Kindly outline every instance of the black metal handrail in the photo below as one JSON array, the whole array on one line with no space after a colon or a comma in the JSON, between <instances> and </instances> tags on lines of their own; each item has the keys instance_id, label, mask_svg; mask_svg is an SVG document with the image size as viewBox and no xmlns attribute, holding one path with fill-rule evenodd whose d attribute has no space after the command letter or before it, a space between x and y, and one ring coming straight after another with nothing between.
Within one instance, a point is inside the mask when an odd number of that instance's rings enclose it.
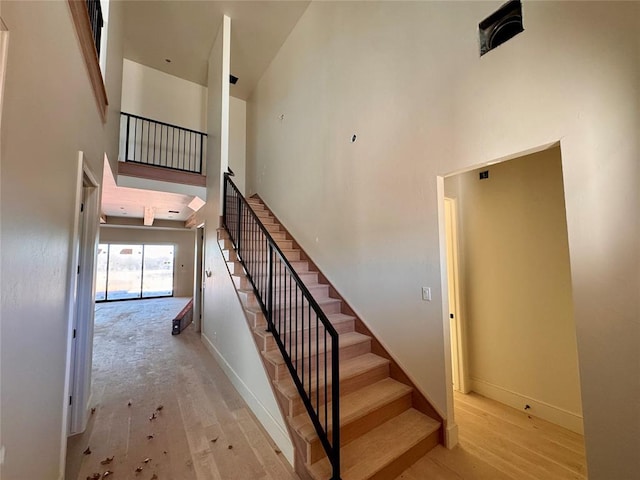
<instances>
[{"instance_id":1,"label":"black metal handrail","mask_svg":"<svg viewBox=\"0 0 640 480\"><path fill-rule=\"evenodd\" d=\"M339 335L265 226L232 181L229 174L225 174L223 213L224 226L229 233L238 257L246 272L260 306L267 320L268 330L272 333L298 392L332 466L332 480L340 480L339 374Z\"/></svg>"},{"instance_id":2,"label":"black metal handrail","mask_svg":"<svg viewBox=\"0 0 640 480\"><path fill-rule=\"evenodd\" d=\"M127 162L157 166L182 171L203 174L203 161L205 157L205 133L127 113L121 111L121 152L123 159Z\"/></svg>"},{"instance_id":3,"label":"black metal handrail","mask_svg":"<svg viewBox=\"0 0 640 480\"><path fill-rule=\"evenodd\" d=\"M86 0L87 8L89 16L94 42L98 56L98 58L100 54L101 34L102 28L104 24L102 10L100 0Z\"/></svg>"}]
</instances>

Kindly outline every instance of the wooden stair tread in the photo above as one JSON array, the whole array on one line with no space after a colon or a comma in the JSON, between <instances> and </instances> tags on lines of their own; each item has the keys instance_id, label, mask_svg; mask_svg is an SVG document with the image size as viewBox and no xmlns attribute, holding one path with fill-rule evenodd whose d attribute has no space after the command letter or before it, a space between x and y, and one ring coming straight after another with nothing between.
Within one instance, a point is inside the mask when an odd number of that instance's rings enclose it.
<instances>
[{"instance_id":1,"label":"wooden stair tread","mask_svg":"<svg viewBox=\"0 0 640 480\"><path fill-rule=\"evenodd\" d=\"M413 389L409 386L399 382L389 377L370 385L366 386L340 398L340 424L343 425L347 424L358 418L362 417L391 401L411 393ZM317 439L317 434L308 414L304 413L296 416L291 421L292 428L298 432L302 438L309 443ZM331 411L331 401L328 405L328 410ZM329 432L333 430L330 426Z\"/></svg>"},{"instance_id":2,"label":"wooden stair tread","mask_svg":"<svg viewBox=\"0 0 640 480\"><path fill-rule=\"evenodd\" d=\"M339 335L339 348L345 348L349 346L370 341L371 337L359 333L354 331L354 332L343 333ZM275 365L281 365L285 363L284 359L279 350L274 350L263 353L266 359ZM316 344L315 340L312 340L311 350L305 347L304 356L300 358L306 358L316 355ZM330 339L328 336L327 341L327 352L331 351ZM302 353L302 348L298 347L298 352ZM324 347L324 342L321 340L321 347Z\"/></svg>"},{"instance_id":3,"label":"wooden stair tread","mask_svg":"<svg viewBox=\"0 0 640 480\"><path fill-rule=\"evenodd\" d=\"M341 324L353 321L355 320L355 317L339 313L325 315L330 323L335 327ZM294 332L300 332L304 330L308 330L308 325L303 326L302 324L298 324L299 328L296 330L291 330ZM271 335L271 333L264 330L259 330L258 332L262 337L262 333L266 334ZM315 325L312 325L311 328L315 330ZM260 311L259 307L254 307ZM244 308L250 308L249 306Z\"/></svg>"},{"instance_id":4,"label":"wooden stair tread","mask_svg":"<svg viewBox=\"0 0 640 480\"><path fill-rule=\"evenodd\" d=\"M430 436L440 428L440 423L412 408L391 419L345 446L341 450L341 480L365 480L372 477L403 454ZM318 480L325 480L331 477L331 467L327 458L310 465L309 470L313 477Z\"/></svg>"},{"instance_id":5,"label":"wooden stair tread","mask_svg":"<svg viewBox=\"0 0 640 480\"><path fill-rule=\"evenodd\" d=\"M391 363L387 359L371 353L368 353L346 360L340 362L339 378L341 383L347 379L376 368ZM297 389L291 378L286 379L276 382L277 387L284 396L290 399L299 397ZM320 383L324 383L324 376L320 371ZM327 378L327 385L331 385L333 379Z\"/></svg>"},{"instance_id":6,"label":"wooden stair tread","mask_svg":"<svg viewBox=\"0 0 640 480\"><path fill-rule=\"evenodd\" d=\"M304 303L300 300L296 308L295 304L285 303L281 304L276 301L273 305L273 310L280 310L281 306L284 306L283 310L291 310L291 311L304 309L308 309L308 303L305 299ZM315 301L321 309L328 306L337 304L341 303L341 300L330 297L325 297L323 298L314 298Z\"/></svg>"}]
</instances>

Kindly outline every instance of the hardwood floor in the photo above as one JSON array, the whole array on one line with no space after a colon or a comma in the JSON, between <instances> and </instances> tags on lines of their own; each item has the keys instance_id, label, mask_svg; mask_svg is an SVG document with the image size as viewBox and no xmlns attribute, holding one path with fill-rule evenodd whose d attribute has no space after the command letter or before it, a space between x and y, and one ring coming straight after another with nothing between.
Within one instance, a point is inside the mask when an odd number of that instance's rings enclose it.
<instances>
[{"instance_id":1,"label":"hardwood floor","mask_svg":"<svg viewBox=\"0 0 640 480\"><path fill-rule=\"evenodd\" d=\"M155 473L158 480L294 480L298 478L205 348L191 325L178 336L171 336L171 320L188 299L158 299L99 304L96 315L92 404L96 409L85 433L69 438L66 480L83 480L95 473L111 470L115 479L150 480ZM396 478L405 480L558 480L586 478L583 440L581 436L475 394L455 395L456 418L460 429L458 446L451 450L438 446ZM106 466L99 463L112 455L114 460ZM82 454L88 446L91 455Z\"/></svg>"},{"instance_id":2,"label":"hardwood floor","mask_svg":"<svg viewBox=\"0 0 640 480\"><path fill-rule=\"evenodd\" d=\"M93 377L93 405L96 409L85 432L68 440L66 480L84 480L94 474L111 470L115 479L150 480L155 474L158 480L293 480L298 478L201 342L192 324L177 336L171 336L171 320L186 303L187 299L172 298L99 304L96 313ZM113 456L113 461L105 466L100 463ZM82 454L89 446L91 455Z\"/></svg>"},{"instance_id":3,"label":"hardwood floor","mask_svg":"<svg viewBox=\"0 0 640 480\"><path fill-rule=\"evenodd\" d=\"M587 478L583 437L577 434L555 425L476 394L467 395L455 393L455 414L459 429L459 445L450 451L441 446L437 447L398 477L404 480L457 480L461 479L488 480L562 480Z\"/></svg>"}]
</instances>

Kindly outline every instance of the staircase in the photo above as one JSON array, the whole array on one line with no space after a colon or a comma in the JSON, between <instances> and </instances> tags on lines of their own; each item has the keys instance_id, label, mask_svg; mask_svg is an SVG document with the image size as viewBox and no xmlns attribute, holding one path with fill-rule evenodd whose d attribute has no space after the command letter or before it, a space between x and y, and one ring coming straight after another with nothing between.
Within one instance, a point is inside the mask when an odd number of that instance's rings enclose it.
<instances>
[{"instance_id":1,"label":"staircase","mask_svg":"<svg viewBox=\"0 0 640 480\"><path fill-rule=\"evenodd\" d=\"M393 479L441 441L441 423L431 407L361 322L341 299L337 298L334 290L301 251L276 219L259 199L255 197L246 201L266 228L339 335L340 478L344 480ZM267 329L267 323L258 299L241 263L238 259L227 230L220 229L219 242L267 371L270 376L280 407L287 422L296 452L295 472L304 480L328 480L332 478L332 467L273 336ZM296 328L292 327L284 340L298 353L298 344L303 350L302 361L312 366L321 365L325 356L331 355L330 346L320 347L321 342L315 340L319 329L312 324ZM331 412L331 395L324 392L327 433L331 435L332 423L326 412ZM274 289L284 289L286 285L283 280L275 280ZM326 362L323 381L330 383L326 388L331 391L330 378L326 372ZM306 338L310 340L306 352L302 344Z\"/></svg>"}]
</instances>

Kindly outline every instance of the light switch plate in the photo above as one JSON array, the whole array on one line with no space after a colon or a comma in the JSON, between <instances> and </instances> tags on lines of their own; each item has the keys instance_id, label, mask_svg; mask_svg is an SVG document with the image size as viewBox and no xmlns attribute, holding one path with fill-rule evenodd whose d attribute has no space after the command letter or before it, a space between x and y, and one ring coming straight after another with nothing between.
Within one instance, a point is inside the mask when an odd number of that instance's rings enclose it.
<instances>
[{"instance_id":1,"label":"light switch plate","mask_svg":"<svg viewBox=\"0 0 640 480\"><path fill-rule=\"evenodd\" d=\"M422 300L427 301L431 301L431 291L430 287L422 287Z\"/></svg>"}]
</instances>

